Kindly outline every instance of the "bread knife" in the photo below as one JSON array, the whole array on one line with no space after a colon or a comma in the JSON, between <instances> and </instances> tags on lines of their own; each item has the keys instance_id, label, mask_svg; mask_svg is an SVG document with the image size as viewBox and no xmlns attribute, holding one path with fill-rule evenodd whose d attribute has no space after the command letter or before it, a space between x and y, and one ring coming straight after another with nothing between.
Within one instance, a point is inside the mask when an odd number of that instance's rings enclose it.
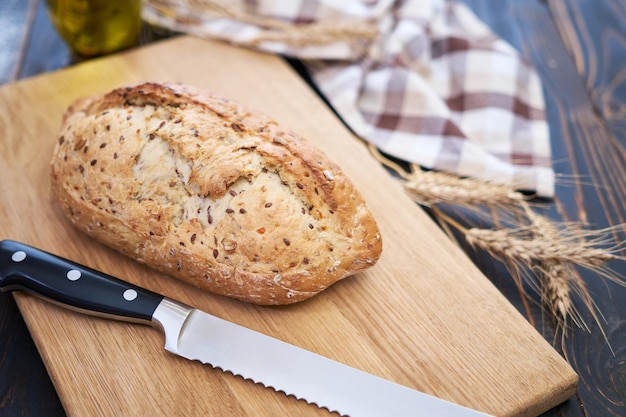
<instances>
[{"instance_id":1,"label":"bread knife","mask_svg":"<svg viewBox=\"0 0 626 417\"><path fill-rule=\"evenodd\" d=\"M165 350L191 360L196 360L284 393L339 414L353 417L394 416L478 417L488 415L384 379L201 311L179 302L82 265L16 241L4 240L0 242L0 287L2 291L23 290L68 308L89 314L126 321L148 324L163 331L165 335Z\"/></svg>"}]
</instances>

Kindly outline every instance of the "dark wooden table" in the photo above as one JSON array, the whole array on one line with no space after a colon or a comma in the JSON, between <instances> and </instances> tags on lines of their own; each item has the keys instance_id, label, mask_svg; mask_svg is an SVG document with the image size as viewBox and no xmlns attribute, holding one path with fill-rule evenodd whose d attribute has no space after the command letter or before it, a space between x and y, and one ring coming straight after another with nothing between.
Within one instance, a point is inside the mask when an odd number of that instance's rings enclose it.
<instances>
[{"instance_id":1,"label":"dark wooden table","mask_svg":"<svg viewBox=\"0 0 626 417\"><path fill-rule=\"evenodd\" d=\"M543 82L552 143L554 167L558 175L557 194L555 200L538 202L553 219L584 222L597 229L621 224L611 236L619 242L626 241L626 103L626 1L617 0L462 0L499 35L509 42L537 67ZM485 253L466 248L467 253L508 299L555 348L564 355L581 377L577 395L543 416L583 417L626 416L626 288L587 271L578 270L604 318L599 328L584 307L580 307L584 320L590 325L588 330L573 328L565 336L555 329L554 322L539 306L539 297L530 291L526 295L515 283L507 269ZM64 411L12 296L0 293L0 416L65 416ZM50 25L43 0L2 0L0 6L0 85L72 65L72 56ZM610 264L618 277L626 277L626 263L617 261ZM148 42L167 34L146 30L143 41Z\"/></svg>"}]
</instances>

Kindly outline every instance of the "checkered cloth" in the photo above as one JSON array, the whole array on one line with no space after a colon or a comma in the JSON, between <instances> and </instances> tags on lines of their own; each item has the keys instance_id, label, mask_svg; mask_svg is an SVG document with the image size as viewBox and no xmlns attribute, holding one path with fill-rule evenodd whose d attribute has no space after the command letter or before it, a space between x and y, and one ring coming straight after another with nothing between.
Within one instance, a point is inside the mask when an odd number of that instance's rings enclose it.
<instances>
[{"instance_id":1,"label":"checkered cloth","mask_svg":"<svg viewBox=\"0 0 626 417\"><path fill-rule=\"evenodd\" d=\"M339 115L356 134L388 154L423 167L511 185L517 189L532 191L541 196L550 197L554 192L554 173L551 167L549 135L540 80L534 70L512 47L496 36L464 5L447 0L343 0L266 0L226 2L203 0L147 0L144 17L153 23L200 36L222 39L270 52L302 59L316 85ZM332 41L314 42L323 36L332 37ZM368 36L367 27L376 31L376 37ZM294 27L303 30L290 33Z\"/></svg>"}]
</instances>

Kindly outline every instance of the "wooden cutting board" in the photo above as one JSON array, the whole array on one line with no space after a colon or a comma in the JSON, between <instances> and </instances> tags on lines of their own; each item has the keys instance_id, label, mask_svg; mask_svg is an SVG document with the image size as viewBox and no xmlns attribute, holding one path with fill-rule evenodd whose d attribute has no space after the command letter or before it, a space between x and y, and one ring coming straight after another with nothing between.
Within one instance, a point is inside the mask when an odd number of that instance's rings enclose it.
<instances>
[{"instance_id":1,"label":"wooden cutting board","mask_svg":"<svg viewBox=\"0 0 626 417\"><path fill-rule=\"evenodd\" d=\"M577 378L572 369L442 232L387 173L290 67L277 57L189 37L180 37L123 54L89 62L0 88L0 144L0 239L15 239L74 260L200 308L208 312L405 385L498 416L535 416L573 395ZM341 166L363 194L380 226L384 244L383 256L373 269L346 279L306 302L284 307L260 307L209 294L141 266L77 232L58 210L49 190L49 160L63 111L77 97L144 80L183 82L232 98L263 112L311 140ZM84 316L55 306L23 293L14 295L69 416L300 416L327 415L326 411L198 363L180 359L164 351L162 334L149 327Z\"/></svg>"}]
</instances>

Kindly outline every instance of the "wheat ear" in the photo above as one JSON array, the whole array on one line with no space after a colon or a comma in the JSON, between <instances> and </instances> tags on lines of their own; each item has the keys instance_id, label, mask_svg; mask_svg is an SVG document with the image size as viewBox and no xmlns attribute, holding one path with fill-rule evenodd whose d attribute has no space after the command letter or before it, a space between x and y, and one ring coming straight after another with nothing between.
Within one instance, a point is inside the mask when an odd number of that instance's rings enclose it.
<instances>
[{"instance_id":1,"label":"wheat ear","mask_svg":"<svg viewBox=\"0 0 626 417\"><path fill-rule=\"evenodd\" d=\"M617 255L626 245L625 243L615 244L607 237L619 227L591 231L583 230L579 223L557 223L534 212L525 196L505 185L496 184L470 178L462 178L446 173L422 170L418 165L410 164L405 168L381 154L374 145L369 144L370 151L375 158L399 177L405 190L414 201L429 208L444 230L452 239L456 239L450 227L463 234L467 243L483 250L506 264L521 289L521 276L541 295L542 304L549 310L556 321L557 327L566 331L570 320L580 328L589 329L572 299L572 293L577 294L599 325L599 315L582 279L574 267L581 266L624 285L624 279L613 274L606 264L610 261L625 259ZM438 208L442 203L478 211L483 207L497 208L512 214L516 220L511 227L496 229L486 229L464 226Z\"/></svg>"},{"instance_id":2,"label":"wheat ear","mask_svg":"<svg viewBox=\"0 0 626 417\"><path fill-rule=\"evenodd\" d=\"M592 241L582 239L578 241L575 236L559 235L555 238L549 238L530 235L527 227L513 229L488 229L470 228L465 234L467 242L472 246L482 248L498 258L507 257L516 258L529 263L533 261L546 262L566 262L576 264L591 269L602 267L609 261L623 259L619 256L614 254L612 249L596 248Z\"/></svg>"},{"instance_id":3,"label":"wheat ear","mask_svg":"<svg viewBox=\"0 0 626 417\"><path fill-rule=\"evenodd\" d=\"M481 206L493 206L511 209L520 206L520 202L527 199L523 194L512 189L506 185L469 178L462 178L452 174L436 171L425 171L415 164L410 164L407 171L381 154L379 150L373 145L369 144L370 153L382 164L396 173L403 180L403 186L413 200L419 204L429 207L439 204L449 204L474 209Z\"/></svg>"}]
</instances>

